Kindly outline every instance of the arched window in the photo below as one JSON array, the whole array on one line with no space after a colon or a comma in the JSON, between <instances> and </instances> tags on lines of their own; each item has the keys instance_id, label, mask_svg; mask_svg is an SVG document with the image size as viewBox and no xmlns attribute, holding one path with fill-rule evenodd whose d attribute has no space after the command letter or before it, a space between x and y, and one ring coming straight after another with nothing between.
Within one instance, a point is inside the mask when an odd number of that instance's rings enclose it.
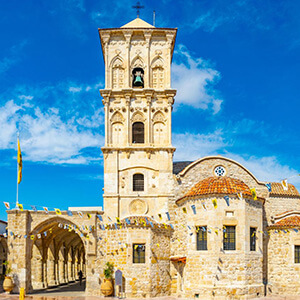
<instances>
[{"instance_id":1,"label":"arched window","mask_svg":"<svg viewBox=\"0 0 300 300\"><path fill-rule=\"evenodd\" d=\"M136 68L134 68L132 72L133 79L132 84L133 87L140 87L144 88L144 70L142 68L138 67Z\"/></svg>"},{"instance_id":2,"label":"arched window","mask_svg":"<svg viewBox=\"0 0 300 300\"><path fill-rule=\"evenodd\" d=\"M144 175L142 174L134 174L133 177L133 191L144 191Z\"/></svg>"},{"instance_id":3,"label":"arched window","mask_svg":"<svg viewBox=\"0 0 300 300\"><path fill-rule=\"evenodd\" d=\"M132 126L132 143L144 143L144 123L142 122L134 122Z\"/></svg>"}]
</instances>

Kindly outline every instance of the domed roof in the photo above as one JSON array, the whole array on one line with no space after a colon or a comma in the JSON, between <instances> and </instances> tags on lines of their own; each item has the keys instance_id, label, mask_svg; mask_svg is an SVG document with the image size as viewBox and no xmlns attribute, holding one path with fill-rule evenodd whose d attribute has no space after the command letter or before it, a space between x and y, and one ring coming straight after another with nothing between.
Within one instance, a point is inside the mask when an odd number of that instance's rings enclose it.
<instances>
[{"instance_id":1,"label":"domed roof","mask_svg":"<svg viewBox=\"0 0 300 300\"><path fill-rule=\"evenodd\" d=\"M249 187L241 180L229 177L223 176L218 177L209 177L205 179L200 181L191 188L181 199L186 198L194 198L198 196L208 195L223 194L230 195L234 194L241 193L245 196L253 197Z\"/></svg>"}]
</instances>

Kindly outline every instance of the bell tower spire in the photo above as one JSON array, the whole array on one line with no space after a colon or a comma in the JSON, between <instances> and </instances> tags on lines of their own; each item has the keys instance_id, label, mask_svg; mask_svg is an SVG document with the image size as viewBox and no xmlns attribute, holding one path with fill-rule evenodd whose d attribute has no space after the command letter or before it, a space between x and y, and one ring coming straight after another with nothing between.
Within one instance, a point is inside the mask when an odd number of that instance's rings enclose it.
<instances>
[{"instance_id":1,"label":"bell tower spire","mask_svg":"<svg viewBox=\"0 0 300 300\"><path fill-rule=\"evenodd\" d=\"M105 112L105 145L102 149L104 160L104 206L108 215L122 217L130 215L153 215L167 210L168 200L172 195L169 188L172 184L172 160L174 150L171 140L171 114L176 92L171 86L171 63L177 29L165 28L157 28L138 18L136 19L119 28L99 29L99 33L105 62L105 89L101 90Z\"/></svg>"}]
</instances>

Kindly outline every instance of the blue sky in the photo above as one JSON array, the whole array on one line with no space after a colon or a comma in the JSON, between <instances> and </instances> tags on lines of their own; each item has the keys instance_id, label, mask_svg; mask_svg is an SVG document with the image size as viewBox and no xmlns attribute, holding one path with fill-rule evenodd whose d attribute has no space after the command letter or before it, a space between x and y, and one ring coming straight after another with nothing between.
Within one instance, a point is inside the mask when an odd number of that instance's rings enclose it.
<instances>
[{"instance_id":1,"label":"blue sky","mask_svg":"<svg viewBox=\"0 0 300 300\"><path fill-rule=\"evenodd\" d=\"M152 24L152 12L156 9L156 27L178 27L178 33L172 67L172 87L178 89L173 115L173 144L177 149L174 160L193 160L206 155L220 154L234 159L248 167L261 181L276 181L292 177L288 181L300 188L300 177L296 176L300 171L299 144L300 46L300 2L288 0L280 1L220 0L186 1L172 0L154 1L141 1L145 8L141 13L141 18ZM104 133L103 112L99 89L104 87L104 66L97 29L122 26L136 17L136 13L131 7L135 1L54 0L0 1L0 28L0 191L0 219L7 219L2 200L14 204L16 195L16 133L19 128L23 159L23 180L20 185L20 203L65 208L69 206L102 206L103 168L101 149Z\"/></svg>"}]
</instances>

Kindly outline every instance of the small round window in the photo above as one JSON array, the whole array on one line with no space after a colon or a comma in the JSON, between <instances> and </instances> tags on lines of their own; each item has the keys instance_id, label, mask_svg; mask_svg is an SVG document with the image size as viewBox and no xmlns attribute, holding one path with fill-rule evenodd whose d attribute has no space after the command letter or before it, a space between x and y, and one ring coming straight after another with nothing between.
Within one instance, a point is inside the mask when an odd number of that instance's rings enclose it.
<instances>
[{"instance_id":1,"label":"small round window","mask_svg":"<svg viewBox=\"0 0 300 300\"><path fill-rule=\"evenodd\" d=\"M226 169L222 166L217 166L216 168L215 166L214 173L216 176L225 176L226 172Z\"/></svg>"}]
</instances>

